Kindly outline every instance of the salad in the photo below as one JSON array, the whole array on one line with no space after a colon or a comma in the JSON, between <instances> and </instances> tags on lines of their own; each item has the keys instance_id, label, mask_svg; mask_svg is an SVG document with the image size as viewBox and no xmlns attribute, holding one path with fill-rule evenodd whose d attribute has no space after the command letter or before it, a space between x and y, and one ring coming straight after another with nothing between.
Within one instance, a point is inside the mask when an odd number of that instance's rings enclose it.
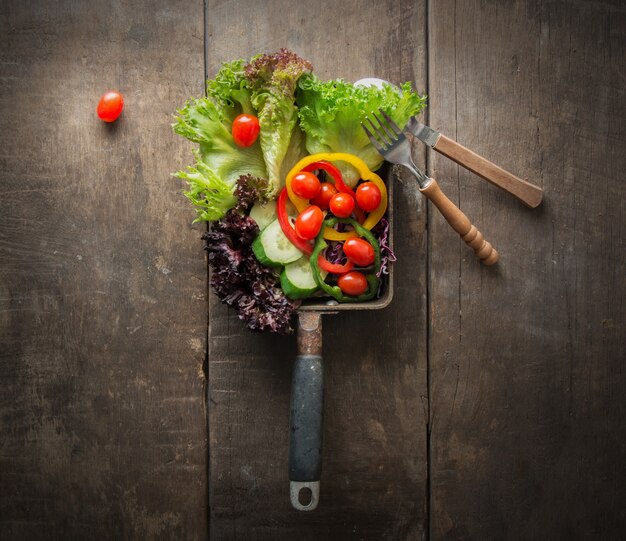
<instances>
[{"instance_id":1,"label":"salad","mask_svg":"<svg viewBox=\"0 0 626 541\"><path fill-rule=\"evenodd\" d=\"M214 78L206 82L206 97L190 99L176 114L173 131L198 145L194 152L195 164L174 175L188 183L183 193L197 210L196 221L210 222L211 226L203 236L212 273L210 284L221 301L233 307L249 328L285 334L292 331L295 311L304 299L324 296L340 302L362 302L378 296L381 277L395 257L387 243L389 227L384 215L388 204L385 184L376 173L384 160L370 143L360 124L368 116L382 108L400 126L424 108L426 99L413 91L409 82L401 86L361 87L341 80L321 81L312 72L311 64L286 48L275 53L258 55L247 61L241 59L223 64Z\"/></svg>"}]
</instances>

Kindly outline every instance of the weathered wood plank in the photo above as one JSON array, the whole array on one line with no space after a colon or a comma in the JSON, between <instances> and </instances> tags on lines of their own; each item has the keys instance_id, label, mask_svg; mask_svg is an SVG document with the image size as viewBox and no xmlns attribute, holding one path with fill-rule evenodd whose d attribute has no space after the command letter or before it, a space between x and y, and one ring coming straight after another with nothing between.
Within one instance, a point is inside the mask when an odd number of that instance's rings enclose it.
<instances>
[{"instance_id":1,"label":"weathered wood plank","mask_svg":"<svg viewBox=\"0 0 626 541\"><path fill-rule=\"evenodd\" d=\"M431 2L430 94L432 126L519 175L544 186L545 204L532 212L504 193L438 155L432 154L433 171L439 182L498 249L502 259L496 268L483 268L439 216L432 215L432 346L431 351L432 539L617 539L624 535L625 517L626 389L624 338L625 304L625 233L626 105L624 83L626 13L621 3L613 2L455 1Z\"/></svg>"},{"instance_id":2,"label":"weathered wood plank","mask_svg":"<svg viewBox=\"0 0 626 541\"><path fill-rule=\"evenodd\" d=\"M5 539L200 539L207 536L206 429L204 417L202 372L206 316L206 275L198 229L191 229L189 210L169 172L188 160L188 146L170 132L171 112L189 95L203 89L203 2L151 2L149 9L118 1L108 6L87 2L4 2L0 19L0 149L0 433L0 538ZM115 125L106 126L96 118L95 107L101 92L116 86L126 97L125 113Z\"/></svg>"},{"instance_id":3,"label":"weathered wood plank","mask_svg":"<svg viewBox=\"0 0 626 541\"><path fill-rule=\"evenodd\" d=\"M392 306L381 313L349 313L325 318L326 416L321 506L311 515L294 511L289 503L287 461L291 364L295 351L295 340L252 334L212 296L210 303L209 378L211 538L219 539L286 539L423 539L426 515L426 478L425 247L423 204L411 182L398 187L398 285ZM289 47L311 61L319 77L355 80L367 76L381 76L396 82L414 79L422 92L425 86L425 2L335 2L327 0L296 4L283 0L259 3L209 0L207 13L208 29L207 51L209 76L216 72L219 62Z\"/></svg>"}]
</instances>

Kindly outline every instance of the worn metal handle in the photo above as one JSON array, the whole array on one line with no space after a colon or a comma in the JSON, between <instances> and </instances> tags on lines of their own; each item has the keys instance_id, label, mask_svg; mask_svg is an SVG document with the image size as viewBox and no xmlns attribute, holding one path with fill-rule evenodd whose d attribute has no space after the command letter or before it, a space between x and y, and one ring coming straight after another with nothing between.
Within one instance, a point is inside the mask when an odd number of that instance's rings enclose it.
<instances>
[{"instance_id":1,"label":"worn metal handle","mask_svg":"<svg viewBox=\"0 0 626 541\"><path fill-rule=\"evenodd\" d=\"M289 464L290 494L292 506L299 511L313 511L319 503L319 493L322 461L323 405L324 384L323 375L323 361L321 353L321 314L314 312L301 312L299 316L298 331L298 351L293 368L290 427Z\"/></svg>"}]
</instances>

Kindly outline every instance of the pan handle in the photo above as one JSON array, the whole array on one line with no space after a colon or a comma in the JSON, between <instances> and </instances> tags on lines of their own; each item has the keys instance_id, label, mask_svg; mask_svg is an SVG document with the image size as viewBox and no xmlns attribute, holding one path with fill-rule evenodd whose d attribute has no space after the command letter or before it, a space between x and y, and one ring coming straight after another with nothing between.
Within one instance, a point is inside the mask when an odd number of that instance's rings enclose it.
<instances>
[{"instance_id":1,"label":"pan handle","mask_svg":"<svg viewBox=\"0 0 626 541\"><path fill-rule=\"evenodd\" d=\"M290 498L293 508L302 511L313 511L319 503L319 492L321 472L323 420L323 399L324 385L323 374L321 314L313 311L300 311L298 317L298 351L293 370L291 406L289 459Z\"/></svg>"}]
</instances>

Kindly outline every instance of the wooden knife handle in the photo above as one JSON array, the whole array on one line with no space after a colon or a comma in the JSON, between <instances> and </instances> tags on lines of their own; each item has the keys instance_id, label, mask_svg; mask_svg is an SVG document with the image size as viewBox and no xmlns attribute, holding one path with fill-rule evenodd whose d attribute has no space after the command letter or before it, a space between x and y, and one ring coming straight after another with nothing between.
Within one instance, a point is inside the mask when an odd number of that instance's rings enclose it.
<instances>
[{"instance_id":1,"label":"wooden knife handle","mask_svg":"<svg viewBox=\"0 0 626 541\"><path fill-rule=\"evenodd\" d=\"M439 210L450 225L474 251L484 265L492 265L498 261L499 255L490 243L485 240L481 232L473 225L467 217L441 190L435 179L431 179L430 183L425 188L419 189Z\"/></svg>"},{"instance_id":2,"label":"wooden knife handle","mask_svg":"<svg viewBox=\"0 0 626 541\"><path fill-rule=\"evenodd\" d=\"M535 208L542 202L543 190L537 186L519 178L442 134L433 148L457 163L513 195L529 207Z\"/></svg>"}]
</instances>

